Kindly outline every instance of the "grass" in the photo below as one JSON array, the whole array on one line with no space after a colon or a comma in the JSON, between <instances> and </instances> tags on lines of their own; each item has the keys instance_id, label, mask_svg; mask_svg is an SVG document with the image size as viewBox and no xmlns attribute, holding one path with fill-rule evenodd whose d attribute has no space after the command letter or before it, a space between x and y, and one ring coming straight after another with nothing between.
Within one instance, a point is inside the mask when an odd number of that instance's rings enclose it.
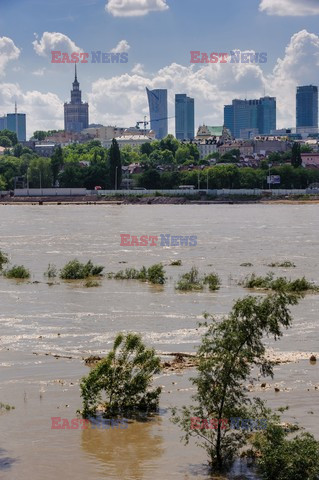
<instances>
[{"instance_id":1,"label":"grass","mask_svg":"<svg viewBox=\"0 0 319 480\"><path fill-rule=\"evenodd\" d=\"M0 250L0 271L2 270L4 265L8 263L8 257L5 253Z\"/></svg>"},{"instance_id":2,"label":"grass","mask_svg":"<svg viewBox=\"0 0 319 480\"><path fill-rule=\"evenodd\" d=\"M285 261L283 262L275 262L268 265L266 266L273 268L296 268L296 266L293 262L289 261Z\"/></svg>"},{"instance_id":3,"label":"grass","mask_svg":"<svg viewBox=\"0 0 319 480\"><path fill-rule=\"evenodd\" d=\"M319 287L311 282L310 282L304 277L294 280L290 280L285 277L281 277L275 278L273 273L269 273L264 277L253 274L246 278L242 284L244 288L269 290L291 292L319 292Z\"/></svg>"},{"instance_id":4,"label":"grass","mask_svg":"<svg viewBox=\"0 0 319 480\"><path fill-rule=\"evenodd\" d=\"M165 270L161 264L155 264L147 269L144 265L140 270L133 268L128 268L124 270L120 271L115 274L111 273L108 274L108 278L113 278L117 280L134 280L147 281L153 284L165 284L166 280L165 274Z\"/></svg>"},{"instance_id":5,"label":"grass","mask_svg":"<svg viewBox=\"0 0 319 480\"><path fill-rule=\"evenodd\" d=\"M89 277L96 276L101 276L104 268L103 266L93 265L90 259L86 264L81 263L76 259L69 261L61 270L60 273L60 278L66 280L72 280L85 279Z\"/></svg>"},{"instance_id":6,"label":"grass","mask_svg":"<svg viewBox=\"0 0 319 480\"><path fill-rule=\"evenodd\" d=\"M175 260L171 262L170 265L171 266L180 266L182 265L182 261L180 260Z\"/></svg>"},{"instance_id":7,"label":"grass","mask_svg":"<svg viewBox=\"0 0 319 480\"><path fill-rule=\"evenodd\" d=\"M26 279L30 278L31 275L29 270L22 265L14 265L13 267L9 269L4 272L5 277L9 278L10 279Z\"/></svg>"}]
</instances>

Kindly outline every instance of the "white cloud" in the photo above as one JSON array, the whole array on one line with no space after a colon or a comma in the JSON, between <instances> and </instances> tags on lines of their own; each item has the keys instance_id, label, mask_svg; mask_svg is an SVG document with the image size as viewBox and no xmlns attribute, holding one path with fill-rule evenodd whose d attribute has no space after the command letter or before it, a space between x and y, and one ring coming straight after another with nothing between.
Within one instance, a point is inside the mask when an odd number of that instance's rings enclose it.
<instances>
[{"instance_id":1,"label":"white cloud","mask_svg":"<svg viewBox=\"0 0 319 480\"><path fill-rule=\"evenodd\" d=\"M102 78L92 83L92 90L88 94L92 121L107 124L114 124L124 126L130 126L143 119L144 115L149 116L145 87L154 88L168 88L169 116L174 116L174 93L186 93L195 99L196 125L204 123L214 125L221 125L223 121L223 108L225 104L230 104L233 98L250 99L259 98L265 94L277 97L277 128L295 126L295 104L296 86L303 84L316 84L319 76L319 36L302 30L291 37L283 58L279 58L270 74L265 72L262 64L227 63L223 64L193 64L189 66L184 66L174 63L161 69L153 75L146 75L142 68L139 64L135 65L130 73L116 77L108 78ZM174 134L174 118L169 121L169 131Z\"/></svg>"},{"instance_id":2,"label":"white cloud","mask_svg":"<svg viewBox=\"0 0 319 480\"><path fill-rule=\"evenodd\" d=\"M46 70L46 68L42 68L38 69L32 72L33 75L38 76L43 76Z\"/></svg>"},{"instance_id":3,"label":"white cloud","mask_svg":"<svg viewBox=\"0 0 319 480\"><path fill-rule=\"evenodd\" d=\"M167 0L108 0L108 1L105 7L106 11L114 16L120 16L124 17L133 16L142 16L146 15L151 12L156 11L163 11L168 9Z\"/></svg>"},{"instance_id":4,"label":"white cloud","mask_svg":"<svg viewBox=\"0 0 319 480\"><path fill-rule=\"evenodd\" d=\"M300 16L315 15L319 15L319 4L318 0L262 0L259 7L260 11L265 12L270 15L289 16Z\"/></svg>"},{"instance_id":5,"label":"white cloud","mask_svg":"<svg viewBox=\"0 0 319 480\"><path fill-rule=\"evenodd\" d=\"M21 50L14 44L13 40L7 37L0 37L0 76L3 76L5 72L5 68L8 62L15 59L19 58L19 57Z\"/></svg>"},{"instance_id":6,"label":"white cloud","mask_svg":"<svg viewBox=\"0 0 319 480\"><path fill-rule=\"evenodd\" d=\"M63 128L63 103L59 97L55 94L50 92L44 93L35 90L31 91L23 92L18 84L8 83L2 83L0 86L0 113L12 113L14 110L14 102L17 101L19 112L27 114L26 120L27 126L27 136L30 137L35 130L59 129Z\"/></svg>"},{"instance_id":7,"label":"white cloud","mask_svg":"<svg viewBox=\"0 0 319 480\"><path fill-rule=\"evenodd\" d=\"M266 95L277 97L277 128L295 126L295 99L297 85L317 84L319 73L319 36L302 29L291 37L282 58L278 58L274 68L270 73L264 71L261 64L235 64L229 63L219 64L192 64L185 66L174 63L164 67L151 75L144 72L142 65L136 64L130 73L109 78L100 78L92 83L91 88L83 91L84 101L88 99L90 106L90 122L128 127L135 125L137 121L142 121L145 114L149 119L149 113L145 88L168 88L169 116L173 116L175 111L174 99L175 93L186 93L195 99L196 127L204 122L209 125L221 125L223 121L223 107L235 98L247 98L252 99L262 97L265 89ZM63 102L55 93L34 91L23 92L18 85L11 83L3 83L0 87L0 113L11 112L17 98L19 111L27 113L28 136L36 129L54 129L63 128ZM169 123L169 131L174 134L174 118Z\"/></svg>"},{"instance_id":8,"label":"white cloud","mask_svg":"<svg viewBox=\"0 0 319 480\"><path fill-rule=\"evenodd\" d=\"M82 51L70 38L62 33L56 32L44 32L41 39L39 41L36 34L36 39L32 42L35 52L40 56L47 56L51 54L51 51L59 51L67 53L78 52Z\"/></svg>"},{"instance_id":9,"label":"white cloud","mask_svg":"<svg viewBox=\"0 0 319 480\"><path fill-rule=\"evenodd\" d=\"M145 75L144 66L143 64L139 63L137 63L137 65L136 63L132 69L132 72L133 74L142 75L142 76Z\"/></svg>"},{"instance_id":10,"label":"white cloud","mask_svg":"<svg viewBox=\"0 0 319 480\"><path fill-rule=\"evenodd\" d=\"M131 47L130 46L126 40L121 40L117 45L117 46L110 51L113 53L119 53L128 52Z\"/></svg>"}]
</instances>

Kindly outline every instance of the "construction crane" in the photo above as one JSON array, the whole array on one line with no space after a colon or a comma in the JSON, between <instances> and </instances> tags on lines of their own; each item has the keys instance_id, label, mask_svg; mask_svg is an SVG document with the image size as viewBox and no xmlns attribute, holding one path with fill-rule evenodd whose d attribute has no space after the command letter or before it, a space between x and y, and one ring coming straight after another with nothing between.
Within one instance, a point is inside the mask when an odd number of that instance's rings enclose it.
<instances>
[{"instance_id":1,"label":"construction crane","mask_svg":"<svg viewBox=\"0 0 319 480\"><path fill-rule=\"evenodd\" d=\"M144 121L138 121L136 124L136 128L139 129L140 129L140 125L143 124L144 126L144 131L145 133L147 126L151 123L145 119L148 117L144 116ZM174 116L170 116L172 117L166 117L154 120L152 120L152 123L164 120L172 119L173 118L177 118Z\"/></svg>"}]
</instances>

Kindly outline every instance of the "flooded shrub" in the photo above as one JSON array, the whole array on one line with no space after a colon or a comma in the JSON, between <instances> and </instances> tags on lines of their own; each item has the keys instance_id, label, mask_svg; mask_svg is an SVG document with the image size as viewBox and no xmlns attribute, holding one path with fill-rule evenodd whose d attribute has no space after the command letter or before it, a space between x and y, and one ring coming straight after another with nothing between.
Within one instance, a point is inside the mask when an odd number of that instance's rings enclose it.
<instances>
[{"instance_id":1,"label":"flooded shrub","mask_svg":"<svg viewBox=\"0 0 319 480\"><path fill-rule=\"evenodd\" d=\"M244 288L257 289L272 290L276 291L297 292L319 292L319 287L314 284L310 282L304 277L294 280L290 280L285 277L279 277L274 279L274 273L270 273L263 277L261 276L259 277L254 274L246 278L242 284Z\"/></svg>"},{"instance_id":2,"label":"flooded shrub","mask_svg":"<svg viewBox=\"0 0 319 480\"><path fill-rule=\"evenodd\" d=\"M165 270L161 264L155 264L147 269L144 265L140 270L133 268L128 268L115 274L111 273L108 274L108 278L113 278L117 280L129 280L134 279L132 280L148 281L154 284L164 284L166 280L165 274Z\"/></svg>"},{"instance_id":3,"label":"flooded shrub","mask_svg":"<svg viewBox=\"0 0 319 480\"><path fill-rule=\"evenodd\" d=\"M89 288L101 286L101 284L97 281L91 278L89 278L85 281L84 286L87 288Z\"/></svg>"},{"instance_id":4,"label":"flooded shrub","mask_svg":"<svg viewBox=\"0 0 319 480\"><path fill-rule=\"evenodd\" d=\"M47 269L45 273L44 274L47 278L52 279L52 278L56 278L58 274L58 271L55 265L51 264L49 264Z\"/></svg>"},{"instance_id":5,"label":"flooded shrub","mask_svg":"<svg viewBox=\"0 0 319 480\"><path fill-rule=\"evenodd\" d=\"M148 268L146 273L147 279L150 282L154 284L164 284L165 282L165 272L163 266L160 264L155 264Z\"/></svg>"},{"instance_id":6,"label":"flooded shrub","mask_svg":"<svg viewBox=\"0 0 319 480\"><path fill-rule=\"evenodd\" d=\"M98 276L102 274L104 268L103 266L93 265L90 259L86 264L81 263L76 258L67 263L60 272L60 278L66 280L70 280L83 279L87 278L91 276Z\"/></svg>"},{"instance_id":7,"label":"flooded shrub","mask_svg":"<svg viewBox=\"0 0 319 480\"><path fill-rule=\"evenodd\" d=\"M119 280L127 280L132 279L139 280L140 278L140 271L134 268L128 268L124 270L126 271L120 271L114 275L114 279Z\"/></svg>"},{"instance_id":8,"label":"flooded shrub","mask_svg":"<svg viewBox=\"0 0 319 480\"><path fill-rule=\"evenodd\" d=\"M2 410L11 411L9 410L14 410L15 408L15 407L8 404L3 404L5 403L0 402L0 411Z\"/></svg>"},{"instance_id":9,"label":"flooded shrub","mask_svg":"<svg viewBox=\"0 0 319 480\"><path fill-rule=\"evenodd\" d=\"M5 253L0 250L0 273L1 271L2 270L4 265L8 263L8 257Z\"/></svg>"},{"instance_id":10,"label":"flooded shrub","mask_svg":"<svg viewBox=\"0 0 319 480\"><path fill-rule=\"evenodd\" d=\"M181 291L202 290L204 286L203 281L204 280L199 277L199 273L197 268L196 267L192 267L190 271L180 276L175 288Z\"/></svg>"},{"instance_id":11,"label":"flooded shrub","mask_svg":"<svg viewBox=\"0 0 319 480\"><path fill-rule=\"evenodd\" d=\"M221 284L219 276L217 274L211 273L213 274L206 275L204 278L204 284L208 284L209 288L209 290L214 291L218 290L220 288L220 284Z\"/></svg>"},{"instance_id":12,"label":"flooded shrub","mask_svg":"<svg viewBox=\"0 0 319 480\"><path fill-rule=\"evenodd\" d=\"M268 265L268 267L274 268L278 267L279 268L296 268L296 266L293 262L289 261L285 261L283 262L275 262Z\"/></svg>"},{"instance_id":13,"label":"flooded shrub","mask_svg":"<svg viewBox=\"0 0 319 480\"><path fill-rule=\"evenodd\" d=\"M14 265L13 267L5 271L4 276L11 279L26 279L30 278L31 275L29 270L22 265L20 266Z\"/></svg>"},{"instance_id":14,"label":"flooded shrub","mask_svg":"<svg viewBox=\"0 0 319 480\"><path fill-rule=\"evenodd\" d=\"M291 439L286 438L289 433L279 426L273 426L267 430L266 434L258 434L254 441L254 445L259 453L257 464L258 471L264 480L317 480L319 477L319 443L310 433L304 433Z\"/></svg>"},{"instance_id":15,"label":"flooded shrub","mask_svg":"<svg viewBox=\"0 0 319 480\"><path fill-rule=\"evenodd\" d=\"M249 262L245 262L239 265L242 267L252 267L253 265L253 264Z\"/></svg>"},{"instance_id":16,"label":"flooded shrub","mask_svg":"<svg viewBox=\"0 0 319 480\"><path fill-rule=\"evenodd\" d=\"M154 349L148 348L143 343L140 335L132 333L125 334L119 333L116 338L112 349L105 358L92 369L88 376L83 378L80 385L83 402L82 417L96 416L97 412L101 412L106 418L121 416L134 416L157 411L161 387L152 388L153 376L160 372L160 358L156 356Z\"/></svg>"},{"instance_id":17,"label":"flooded shrub","mask_svg":"<svg viewBox=\"0 0 319 480\"><path fill-rule=\"evenodd\" d=\"M182 265L182 261L180 260L175 260L171 262L170 265L171 266L180 266Z\"/></svg>"}]
</instances>

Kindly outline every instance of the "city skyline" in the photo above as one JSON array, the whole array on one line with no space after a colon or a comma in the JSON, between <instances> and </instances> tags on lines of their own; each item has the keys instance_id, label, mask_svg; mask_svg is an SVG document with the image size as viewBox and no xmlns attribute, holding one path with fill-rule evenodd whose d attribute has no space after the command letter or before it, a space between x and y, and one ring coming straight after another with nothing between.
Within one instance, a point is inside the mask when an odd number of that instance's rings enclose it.
<instances>
[{"instance_id":1,"label":"city skyline","mask_svg":"<svg viewBox=\"0 0 319 480\"><path fill-rule=\"evenodd\" d=\"M27 137L37 129L63 129L63 104L68 98L68 91L65 87L73 73L73 64L52 64L50 52L55 49L69 52L73 50L129 52L129 62L124 64L80 64L78 69L84 100L90 104L91 122L96 123L131 126L149 114L145 89L168 89L168 116L174 116L175 92L185 92L196 101L195 125L218 125L222 123L224 106L233 99L259 98L265 95L277 97L277 128L295 127L295 90L298 85L316 84L319 77L319 36L315 33L319 10L312 0L283 0L280 5L272 0L257 0L252 6L251 1L243 0L240 5L234 0L227 0L226 4L214 3L214 17L222 19L214 24L214 33L211 33L211 16L198 17L198 4L192 0L183 2L134 0L135 11L130 0L122 0L120 9L118 2L102 0L70 0L67 5L61 2L31 0L32 6L37 8L37 15L30 15L31 7L21 2L19 20L14 15L14 6L6 0L0 5L0 65L1 69L0 90L0 116L11 110L16 100L20 110L28 115ZM227 52L233 50L267 52L267 64L190 64L190 54L192 50ZM203 0L200 11L211 11L211 0ZM175 133L175 121L171 118L168 123L168 133ZM20 23L26 17L29 21L20 28ZM275 25L275 35L269 35Z\"/></svg>"}]
</instances>

